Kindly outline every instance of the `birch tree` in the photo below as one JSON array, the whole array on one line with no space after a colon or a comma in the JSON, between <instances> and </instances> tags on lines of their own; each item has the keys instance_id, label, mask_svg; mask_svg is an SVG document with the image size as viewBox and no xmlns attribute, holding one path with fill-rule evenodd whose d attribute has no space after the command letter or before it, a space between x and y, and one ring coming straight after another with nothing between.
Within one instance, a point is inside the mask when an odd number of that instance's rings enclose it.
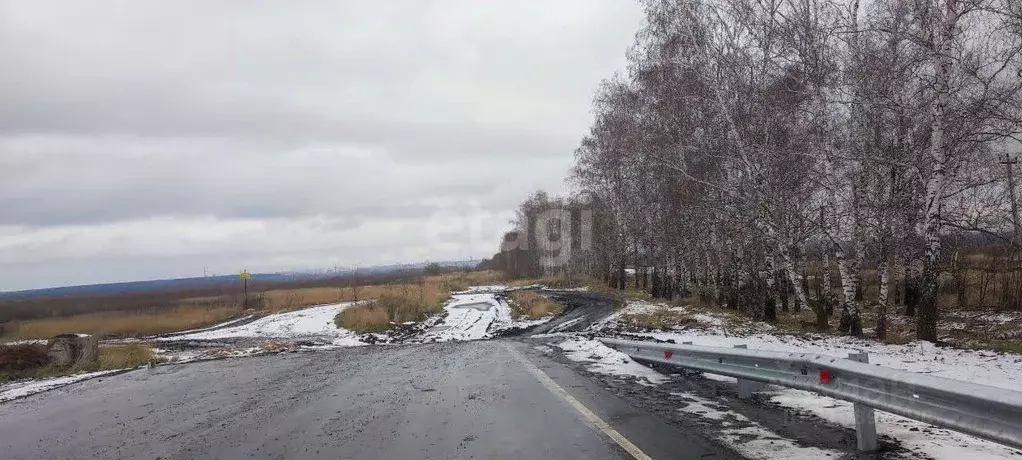
<instances>
[{"instance_id":1,"label":"birch tree","mask_svg":"<svg viewBox=\"0 0 1022 460\"><path fill-rule=\"evenodd\" d=\"M568 203L585 203L593 209L592 246L577 264L620 290L626 288L626 268L636 270L631 286L666 299L693 286L703 298L766 320L776 316L776 297L791 289L799 305L813 306L819 327L828 327L831 260L838 267L842 310L839 332L862 335L865 304L859 300L866 265L877 268L876 336L885 338L896 260L919 269L910 291L918 293L917 335L922 339L936 341L937 295L945 268L943 241L954 232L984 233L996 237L1019 222L1010 212L1010 188L997 158L1019 144L1019 53L1022 48L1022 6L1011 0L710 0L695 1L640 0L647 19L628 53L628 72L605 81L594 99L594 122L577 149L572 177L578 196ZM802 272L806 253L822 258L822 298L810 299ZM782 272L786 283L774 280Z\"/></svg>"}]
</instances>

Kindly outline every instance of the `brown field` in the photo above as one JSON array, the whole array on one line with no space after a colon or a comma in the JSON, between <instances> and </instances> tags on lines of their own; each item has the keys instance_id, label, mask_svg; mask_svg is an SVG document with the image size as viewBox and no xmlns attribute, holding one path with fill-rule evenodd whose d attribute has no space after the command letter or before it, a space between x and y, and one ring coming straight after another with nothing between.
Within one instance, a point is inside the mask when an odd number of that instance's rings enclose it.
<instances>
[{"instance_id":1,"label":"brown field","mask_svg":"<svg viewBox=\"0 0 1022 460\"><path fill-rule=\"evenodd\" d=\"M108 337L141 337L164 333L184 330L218 323L238 314L240 310L232 308L220 308L210 309L203 307L192 307L184 306L163 311L151 312L104 312L78 315L67 317L38 319L14 323L4 335L4 339L47 339L63 333L84 333Z\"/></svg>"},{"instance_id":2,"label":"brown field","mask_svg":"<svg viewBox=\"0 0 1022 460\"><path fill-rule=\"evenodd\" d=\"M514 291L510 295L512 301L510 305L513 317L518 318L525 317L534 319L552 315L560 314L563 310L562 306L535 292L529 291Z\"/></svg>"},{"instance_id":3,"label":"brown field","mask_svg":"<svg viewBox=\"0 0 1022 460\"><path fill-rule=\"evenodd\" d=\"M117 308L113 310L79 313L68 298L52 299L52 307L55 313L66 311L73 314L9 321L0 325L0 340L45 339L64 333L87 333L109 338L142 337L212 325L246 313L244 296L233 292L217 295L195 295L189 292L180 292L181 298L171 299L175 293L131 294L120 297L86 299L84 303L101 308ZM251 290L248 305L250 313L265 314L294 310L312 306L356 300L377 299L381 298L416 299L424 306L401 305L389 308L396 318L419 318L423 311L437 311L450 292L464 289L472 285L500 282L501 274L491 271L473 272L454 272L440 275L400 278L397 283L363 285L334 281L334 286L298 286L289 288L275 287ZM380 319L376 318L366 323L379 325ZM388 300L388 305L398 305L400 301ZM45 299L39 308L44 309L49 305ZM0 303L0 312L8 307ZM137 306L130 310L132 303Z\"/></svg>"}]
</instances>

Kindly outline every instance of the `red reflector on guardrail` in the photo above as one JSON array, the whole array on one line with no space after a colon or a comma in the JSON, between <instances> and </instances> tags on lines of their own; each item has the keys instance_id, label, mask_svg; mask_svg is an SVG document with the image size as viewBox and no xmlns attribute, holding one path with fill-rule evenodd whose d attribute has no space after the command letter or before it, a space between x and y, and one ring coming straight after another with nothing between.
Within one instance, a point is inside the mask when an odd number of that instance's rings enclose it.
<instances>
[{"instance_id":1,"label":"red reflector on guardrail","mask_svg":"<svg viewBox=\"0 0 1022 460\"><path fill-rule=\"evenodd\" d=\"M664 353L665 359L669 359L673 356L673 352L671 351L664 351Z\"/></svg>"},{"instance_id":2,"label":"red reflector on guardrail","mask_svg":"<svg viewBox=\"0 0 1022 460\"><path fill-rule=\"evenodd\" d=\"M824 369L820 369L819 373L819 377L822 384L828 384L832 382L833 377L829 370Z\"/></svg>"}]
</instances>

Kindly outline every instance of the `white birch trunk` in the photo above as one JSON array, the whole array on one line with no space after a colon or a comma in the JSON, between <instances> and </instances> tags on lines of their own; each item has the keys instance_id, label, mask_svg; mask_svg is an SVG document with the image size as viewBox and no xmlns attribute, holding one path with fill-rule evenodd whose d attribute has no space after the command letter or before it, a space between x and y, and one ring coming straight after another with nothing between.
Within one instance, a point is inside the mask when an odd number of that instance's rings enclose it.
<instances>
[{"instance_id":1,"label":"white birch trunk","mask_svg":"<svg viewBox=\"0 0 1022 460\"><path fill-rule=\"evenodd\" d=\"M803 307L809 307L808 297L803 285L801 276L797 270L794 262L788 252L782 252L782 261L786 272L793 286L796 296Z\"/></svg>"},{"instance_id":2,"label":"white birch trunk","mask_svg":"<svg viewBox=\"0 0 1022 460\"><path fill-rule=\"evenodd\" d=\"M839 271L843 303L842 307L845 313L849 312L855 302L855 291L857 283L857 275L850 266L851 264L844 250L840 245L836 245L835 255Z\"/></svg>"},{"instance_id":3,"label":"white birch trunk","mask_svg":"<svg viewBox=\"0 0 1022 460\"><path fill-rule=\"evenodd\" d=\"M952 63L953 39L958 18L956 0L944 0L945 6L944 14L938 14L939 19L933 32L934 46L934 59L936 67L934 101L931 105L931 134L927 160L930 162L930 174L926 181L923 220L921 236L926 243L920 300L917 310L917 337L922 340L937 341L937 308L936 301L939 271L938 265L941 253L940 228L940 214L947 177L948 147L945 130L946 115L950 96L950 76Z\"/></svg>"},{"instance_id":4,"label":"white birch trunk","mask_svg":"<svg viewBox=\"0 0 1022 460\"><path fill-rule=\"evenodd\" d=\"M876 337L881 340L886 339L886 332L888 309L891 274L891 263L886 254L878 264L879 282L879 289L877 313Z\"/></svg>"},{"instance_id":5,"label":"white birch trunk","mask_svg":"<svg viewBox=\"0 0 1022 460\"><path fill-rule=\"evenodd\" d=\"M832 283L830 269L831 271L831 266L829 250L826 250L823 255L823 264L822 283L823 295L828 298L832 292Z\"/></svg>"}]
</instances>

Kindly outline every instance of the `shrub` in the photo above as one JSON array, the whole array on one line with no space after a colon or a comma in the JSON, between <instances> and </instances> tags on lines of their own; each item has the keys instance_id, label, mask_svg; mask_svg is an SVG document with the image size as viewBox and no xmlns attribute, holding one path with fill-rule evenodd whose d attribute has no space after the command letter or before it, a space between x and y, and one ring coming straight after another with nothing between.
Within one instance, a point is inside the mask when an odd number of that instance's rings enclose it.
<instances>
[{"instance_id":1,"label":"shrub","mask_svg":"<svg viewBox=\"0 0 1022 460\"><path fill-rule=\"evenodd\" d=\"M393 325L411 321L421 321L442 310L442 303L445 296L439 295L435 288L430 289L428 286L404 287L393 292L389 292L382 295L370 305L366 305L347 308L335 316L335 325L359 333L374 333L389 330Z\"/></svg>"}]
</instances>

